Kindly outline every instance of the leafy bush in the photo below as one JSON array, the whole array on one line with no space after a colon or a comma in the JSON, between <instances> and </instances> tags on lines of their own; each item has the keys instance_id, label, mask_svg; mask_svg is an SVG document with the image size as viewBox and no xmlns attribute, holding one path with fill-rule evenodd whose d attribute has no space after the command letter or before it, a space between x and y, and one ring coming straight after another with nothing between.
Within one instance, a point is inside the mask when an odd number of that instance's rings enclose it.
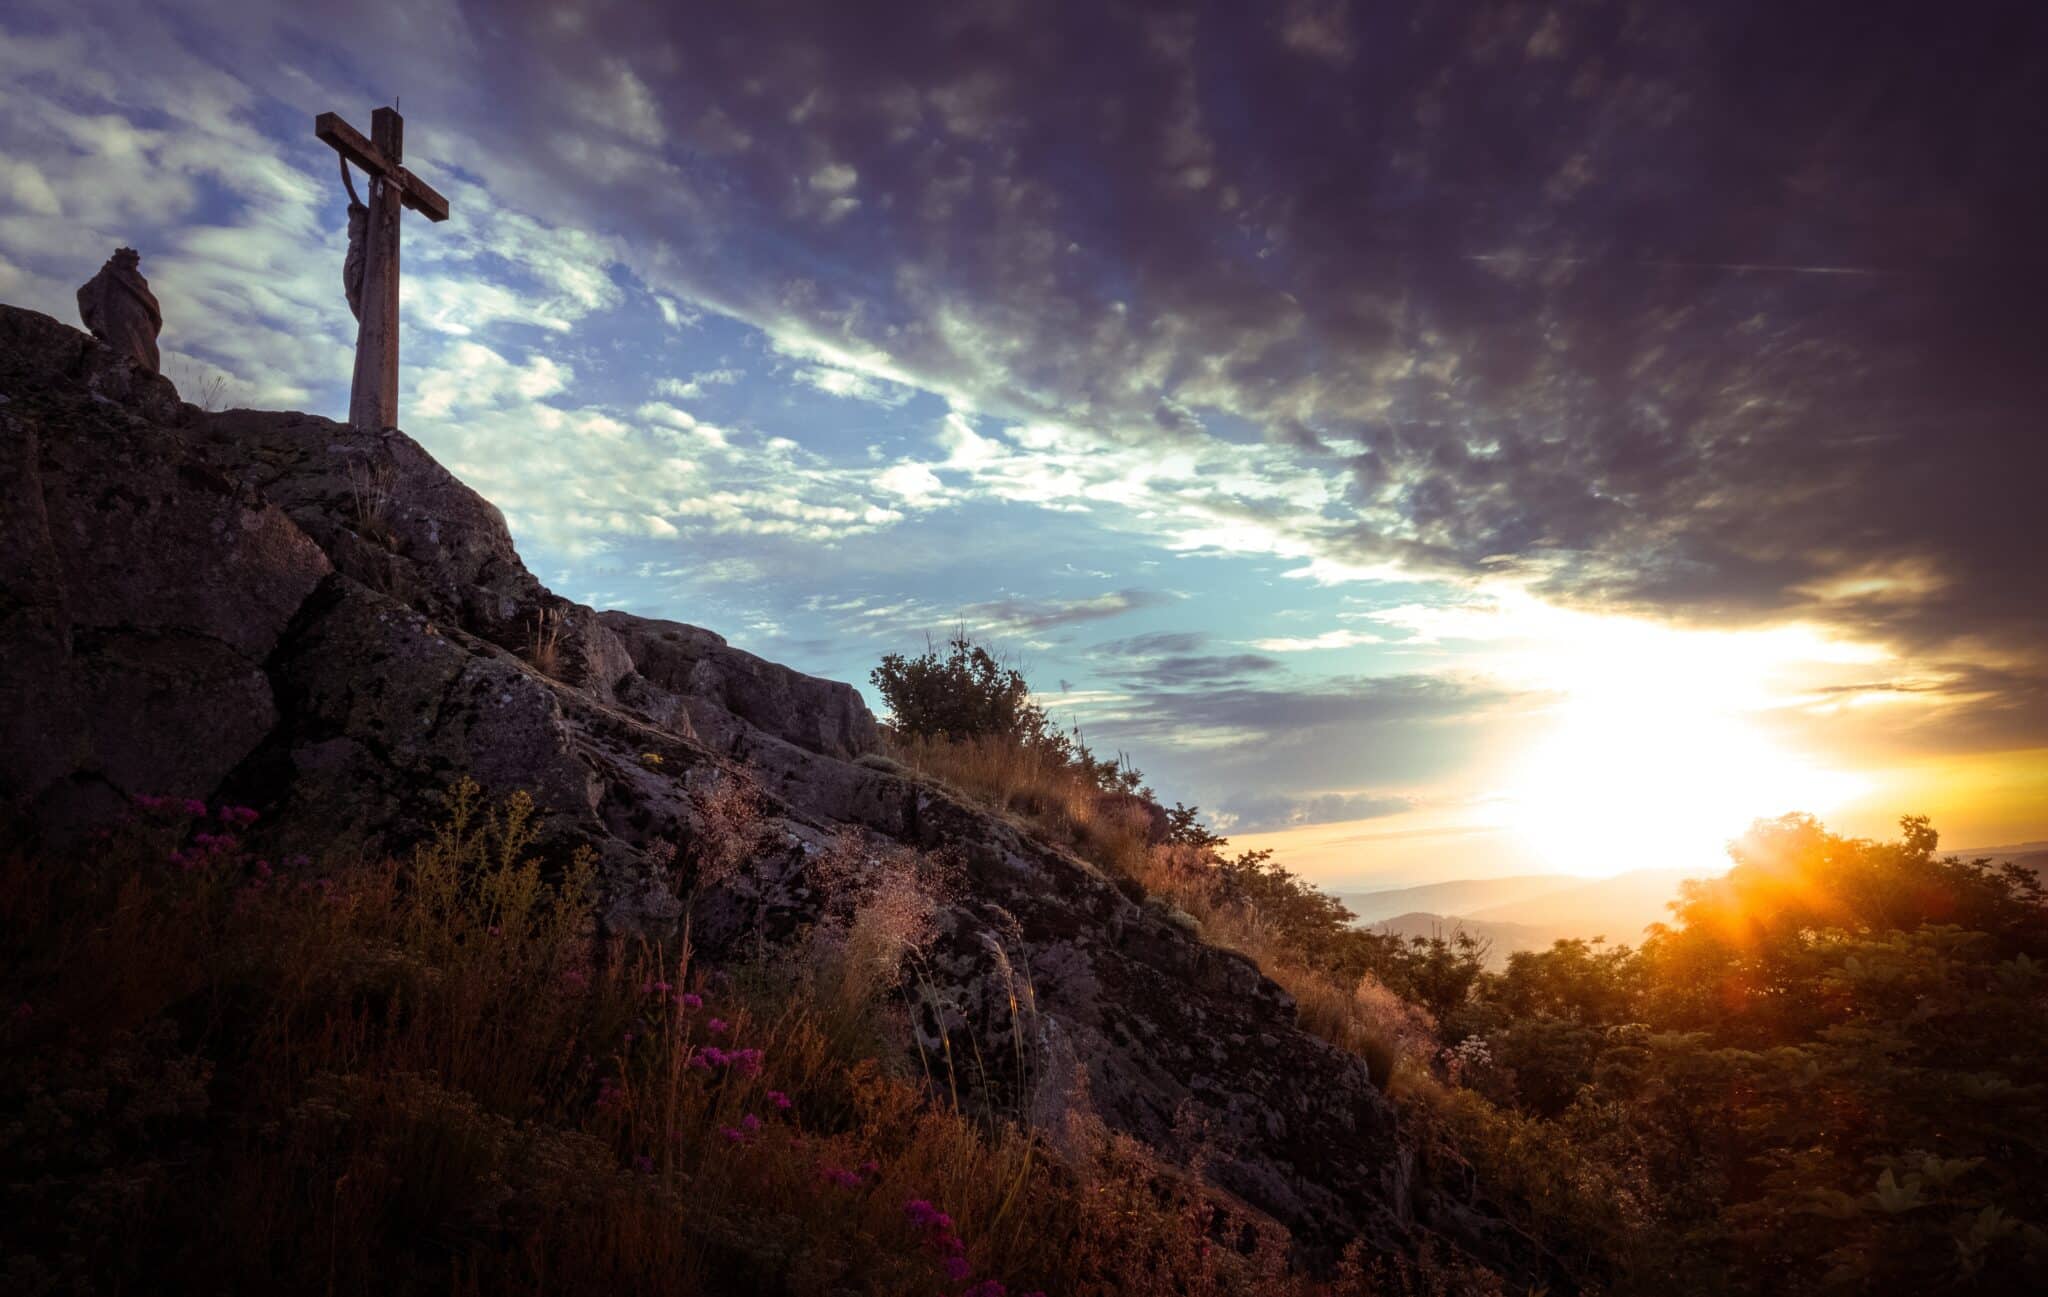
<instances>
[{"instance_id":1,"label":"leafy bush","mask_svg":"<svg viewBox=\"0 0 2048 1297\"><path fill-rule=\"evenodd\" d=\"M1044 729L1043 715L1030 701L1030 688L1020 671L1002 665L989 650L960 635L949 641L944 658L931 645L916 658L887 654L869 676L883 697L897 730L912 738L965 739L995 737L1026 741Z\"/></svg>"},{"instance_id":2,"label":"leafy bush","mask_svg":"<svg viewBox=\"0 0 2048 1297\"><path fill-rule=\"evenodd\" d=\"M1896 843L1840 838L1805 816L1761 823L1731 849L1736 863L1724 878L1685 884L1669 924L1634 951L1575 941L1513 957L1502 975L1482 977L1453 1020L1512 1071L1511 1093L1437 1095L1465 1150L1498 1185L1515 1187L1538 1230L1564 1247L1589 1240L1624 1292L1674 1282L1733 1291L2019 1291L2048 1259L2042 1204L2048 1200L2048 1054L2036 1025L2048 1009L2048 915L2037 878L2021 869L1944 858L1925 819L1907 819ZM1621 1216L1599 1204L1630 1203Z\"/></svg>"}]
</instances>

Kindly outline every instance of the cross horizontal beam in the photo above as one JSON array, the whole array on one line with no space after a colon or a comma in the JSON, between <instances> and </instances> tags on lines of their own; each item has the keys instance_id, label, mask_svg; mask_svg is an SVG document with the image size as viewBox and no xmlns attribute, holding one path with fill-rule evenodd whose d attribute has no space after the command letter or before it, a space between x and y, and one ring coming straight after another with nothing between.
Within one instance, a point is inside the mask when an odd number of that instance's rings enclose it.
<instances>
[{"instance_id":1,"label":"cross horizontal beam","mask_svg":"<svg viewBox=\"0 0 2048 1297\"><path fill-rule=\"evenodd\" d=\"M316 136L367 173L384 179L395 186L404 205L436 222L446 220L449 215L448 199L400 165L391 161L371 142L333 112L318 114L315 123Z\"/></svg>"}]
</instances>

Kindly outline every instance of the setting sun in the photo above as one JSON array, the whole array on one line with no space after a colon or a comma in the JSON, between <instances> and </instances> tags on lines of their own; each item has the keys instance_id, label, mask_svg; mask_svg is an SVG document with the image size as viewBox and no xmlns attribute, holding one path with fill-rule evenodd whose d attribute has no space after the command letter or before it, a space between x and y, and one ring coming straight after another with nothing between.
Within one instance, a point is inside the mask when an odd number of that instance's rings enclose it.
<instances>
[{"instance_id":1,"label":"setting sun","mask_svg":"<svg viewBox=\"0 0 2048 1297\"><path fill-rule=\"evenodd\" d=\"M1716 870L1726 864L1725 845L1755 819L1795 810L1825 813L1862 789L1860 777L1820 767L1786 751L1739 717L1696 705L1681 693L1636 694L1621 693L1569 700L1558 707L1556 725L1532 746L1514 769L1501 801L1505 823L1527 846L1544 869L1599 875L1656 864Z\"/></svg>"},{"instance_id":2,"label":"setting sun","mask_svg":"<svg viewBox=\"0 0 2048 1297\"><path fill-rule=\"evenodd\" d=\"M1882 651L1794 626L1763 630L1692 630L1640 619L1559 608L1512 589L1497 589L1486 600L1452 608L1400 610L1386 619L1431 641L1481 645L1471 660L1491 674L1553 702L1540 708L1534 732L1508 753L1478 799L1490 818L1545 870L1594 875L1659 864L1715 869L1725 864L1725 845L1754 820L1796 810L1824 814L1863 791L1870 780L1804 752L1786 732L1815 691L1852 678L1884 659Z\"/></svg>"}]
</instances>

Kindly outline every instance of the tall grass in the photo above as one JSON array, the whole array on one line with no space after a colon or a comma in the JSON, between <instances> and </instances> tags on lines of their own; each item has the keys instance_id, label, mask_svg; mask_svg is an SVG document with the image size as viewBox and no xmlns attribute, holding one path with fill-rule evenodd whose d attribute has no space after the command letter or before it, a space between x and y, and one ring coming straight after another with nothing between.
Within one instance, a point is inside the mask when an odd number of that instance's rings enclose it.
<instances>
[{"instance_id":1,"label":"tall grass","mask_svg":"<svg viewBox=\"0 0 2048 1297\"><path fill-rule=\"evenodd\" d=\"M898 737L891 740L888 755L916 772L942 781L985 807L998 811L1105 868L1133 878L1141 872L1155 820L1142 799L1129 793L1105 791L1056 748L994 735L959 739Z\"/></svg>"},{"instance_id":2,"label":"tall grass","mask_svg":"<svg viewBox=\"0 0 2048 1297\"><path fill-rule=\"evenodd\" d=\"M490 808L464 783L439 833L406 860L371 864L257 860L240 843L250 813L150 798L81 858L11 853L0 866L0 1276L8 1293L183 1291L353 1293L1006 1293L1271 1293L1402 1291L1406 1273L1353 1266L1330 1287L1289 1273L1285 1233L1250 1219L1077 1110L1053 1133L955 1111L904 1063L881 949L907 945L900 895L895 930L862 932L858 898L846 923L802 951L733 974L698 967L687 942L665 950L604 937L592 922L593 864L583 855L549 872L530 856L534 809L521 795Z\"/></svg>"},{"instance_id":3,"label":"tall grass","mask_svg":"<svg viewBox=\"0 0 2048 1297\"><path fill-rule=\"evenodd\" d=\"M895 760L1023 823L1053 841L1068 846L1112 875L1128 879L1187 918L1206 942L1244 953L1296 1000L1299 1025L1342 1048L1361 1055L1381 1088L1397 1089L1427 1073L1438 1048L1428 1015L1368 978L1355 982L1319 969L1308 954L1291 946L1254 906L1227 894L1212 847L1160 840L1158 817L1136 796L1101 789L1055 751L993 736L964 740L897 737L889 751Z\"/></svg>"}]
</instances>

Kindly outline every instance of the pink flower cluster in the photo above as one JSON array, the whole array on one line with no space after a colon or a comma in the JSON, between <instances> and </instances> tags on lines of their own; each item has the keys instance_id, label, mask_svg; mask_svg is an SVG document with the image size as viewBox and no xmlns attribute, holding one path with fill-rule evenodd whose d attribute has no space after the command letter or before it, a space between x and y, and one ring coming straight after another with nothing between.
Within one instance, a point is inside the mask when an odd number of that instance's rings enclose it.
<instances>
[{"instance_id":1,"label":"pink flower cluster","mask_svg":"<svg viewBox=\"0 0 2048 1297\"><path fill-rule=\"evenodd\" d=\"M169 862L188 872L199 868L207 863L230 854L239 848L239 841L233 834L215 834L200 832L193 835L191 848L174 849L168 857Z\"/></svg>"},{"instance_id":2,"label":"pink flower cluster","mask_svg":"<svg viewBox=\"0 0 2048 1297\"><path fill-rule=\"evenodd\" d=\"M953 1218L926 1199L912 1199L905 1204L904 1211L912 1226L923 1235L924 1247L940 1255L942 1269L951 1282L961 1283L970 1278L973 1270L966 1257L964 1244L957 1234ZM983 1279L963 1290L961 1297L1007 1297L1007 1287L999 1279ZM1043 1292L1033 1292L1023 1297L1044 1297Z\"/></svg>"},{"instance_id":3,"label":"pink flower cluster","mask_svg":"<svg viewBox=\"0 0 2048 1297\"><path fill-rule=\"evenodd\" d=\"M952 1217L925 1199L912 1199L905 1204L904 1212L914 1228L922 1234L924 1246L941 1256L941 1266L950 1281L961 1282L970 1276L971 1268L965 1256L964 1244L957 1234Z\"/></svg>"},{"instance_id":4,"label":"pink flower cluster","mask_svg":"<svg viewBox=\"0 0 2048 1297\"><path fill-rule=\"evenodd\" d=\"M703 1070L715 1067L732 1067L742 1075L751 1076L759 1075L762 1069L763 1051L757 1048L734 1049L729 1050L707 1045L692 1056L688 1065Z\"/></svg>"},{"instance_id":5,"label":"pink flower cluster","mask_svg":"<svg viewBox=\"0 0 2048 1297\"><path fill-rule=\"evenodd\" d=\"M879 1163L872 1159L862 1162L857 1171L827 1164L819 1168L821 1177L828 1182L843 1188L857 1188L879 1175Z\"/></svg>"},{"instance_id":6,"label":"pink flower cluster","mask_svg":"<svg viewBox=\"0 0 2048 1297\"><path fill-rule=\"evenodd\" d=\"M762 1124L759 1118L751 1112L743 1115L737 1127L730 1126L723 1128L722 1133L727 1140L734 1143L747 1143L760 1131Z\"/></svg>"},{"instance_id":7,"label":"pink flower cluster","mask_svg":"<svg viewBox=\"0 0 2048 1297\"><path fill-rule=\"evenodd\" d=\"M133 803L145 811L155 813L172 812L195 818L205 818L209 812L205 802L198 799L155 795L137 794L132 797ZM245 827L256 822L259 813L249 807L223 804L215 813L224 826Z\"/></svg>"}]
</instances>

